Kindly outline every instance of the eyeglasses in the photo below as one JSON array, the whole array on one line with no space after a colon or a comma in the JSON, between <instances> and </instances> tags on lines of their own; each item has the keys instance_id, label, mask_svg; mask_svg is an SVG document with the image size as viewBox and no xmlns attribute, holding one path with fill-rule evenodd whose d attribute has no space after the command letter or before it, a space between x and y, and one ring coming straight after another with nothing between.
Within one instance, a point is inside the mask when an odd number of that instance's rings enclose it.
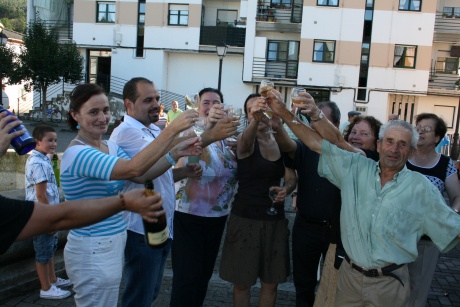
<instances>
[{"instance_id":1,"label":"eyeglasses","mask_svg":"<svg viewBox=\"0 0 460 307\"><path fill-rule=\"evenodd\" d=\"M415 129L418 133L427 133L435 130L434 129L430 126L426 126L422 127L420 126L416 126Z\"/></svg>"}]
</instances>

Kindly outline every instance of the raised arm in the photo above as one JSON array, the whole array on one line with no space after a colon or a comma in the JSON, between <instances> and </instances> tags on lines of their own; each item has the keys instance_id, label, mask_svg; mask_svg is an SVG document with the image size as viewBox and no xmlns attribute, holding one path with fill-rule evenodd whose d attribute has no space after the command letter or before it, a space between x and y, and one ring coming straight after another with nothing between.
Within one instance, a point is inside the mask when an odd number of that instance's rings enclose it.
<instances>
[{"instance_id":1,"label":"raised arm","mask_svg":"<svg viewBox=\"0 0 460 307\"><path fill-rule=\"evenodd\" d=\"M268 94L270 95L266 100L269 106L279 117L285 121L285 122L296 136L308 147L312 150L320 154L321 154L321 143L323 139L317 132L310 127L306 125L299 120L295 123L292 122L295 117L286 107L280 97L281 97L280 93L274 90ZM302 97L301 99L306 99Z\"/></svg>"},{"instance_id":2,"label":"raised arm","mask_svg":"<svg viewBox=\"0 0 460 307\"><path fill-rule=\"evenodd\" d=\"M183 112L167 127L163 131L159 136L146 147L132 158L131 160L119 159L114 168L111 175L111 180L117 180L130 179L142 176L157 162L168 152L167 150L174 139L179 133L193 126L195 121L198 116L197 112L194 110L188 110Z\"/></svg>"},{"instance_id":3,"label":"raised arm","mask_svg":"<svg viewBox=\"0 0 460 307\"><path fill-rule=\"evenodd\" d=\"M266 108L266 104L264 98L259 97L249 109L248 107L248 117L252 118L247 126L242 133L238 135L237 142L237 156L241 159L249 156L253 153L255 140L259 126L260 122L267 118L263 113Z\"/></svg>"},{"instance_id":4,"label":"raised arm","mask_svg":"<svg viewBox=\"0 0 460 307\"><path fill-rule=\"evenodd\" d=\"M457 210L457 212L460 212L460 182L457 177L457 174L454 174L445 179L445 183L446 189L452 209Z\"/></svg>"},{"instance_id":5,"label":"raised arm","mask_svg":"<svg viewBox=\"0 0 460 307\"><path fill-rule=\"evenodd\" d=\"M276 141L282 152L286 153L289 157L290 159L294 160L296 151L297 149L297 143L289 137L289 136L283 125L280 120L279 116L276 115L272 117L272 124L273 128L276 132L274 135Z\"/></svg>"}]
</instances>

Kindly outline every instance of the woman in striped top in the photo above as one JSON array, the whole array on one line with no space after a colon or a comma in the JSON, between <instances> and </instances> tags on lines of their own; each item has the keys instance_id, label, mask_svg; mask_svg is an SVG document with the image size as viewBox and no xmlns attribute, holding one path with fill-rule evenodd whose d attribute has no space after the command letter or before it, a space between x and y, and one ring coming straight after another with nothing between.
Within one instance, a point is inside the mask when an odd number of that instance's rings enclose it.
<instances>
[{"instance_id":1,"label":"woman in striped top","mask_svg":"<svg viewBox=\"0 0 460 307\"><path fill-rule=\"evenodd\" d=\"M142 183L159 175L156 167L152 167L156 162L167 163L165 155L176 135L192 126L198 115L194 110L186 112L143 150L130 160L127 154L113 142L102 140L102 136L106 133L110 117L109 103L103 89L96 84L83 84L77 86L70 95L70 105L69 120L70 128L79 132L64 153L61 164L61 182L66 200L99 198L116 195L121 191L126 180ZM126 237L126 227L121 212L98 223L70 231L64 253L67 273L74 284L76 306L116 306L122 273L122 260ZM197 146L198 138L188 139L186 150L189 155L198 154L201 148Z\"/></svg>"}]
</instances>

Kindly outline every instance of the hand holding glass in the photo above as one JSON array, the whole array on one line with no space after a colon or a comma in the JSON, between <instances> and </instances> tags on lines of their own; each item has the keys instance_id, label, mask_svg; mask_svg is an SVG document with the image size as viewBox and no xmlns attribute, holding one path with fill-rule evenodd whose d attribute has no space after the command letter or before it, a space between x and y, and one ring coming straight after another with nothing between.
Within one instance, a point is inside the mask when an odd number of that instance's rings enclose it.
<instances>
[{"instance_id":1,"label":"hand holding glass","mask_svg":"<svg viewBox=\"0 0 460 307\"><path fill-rule=\"evenodd\" d=\"M264 97L268 97L268 92L274 89L274 83L268 80L262 80L260 86L259 90L259 94Z\"/></svg>"},{"instance_id":2,"label":"hand holding glass","mask_svg":"<svg viewBox=\"0 0 460 307\"><path fill-rule=\"evenodd\" d=\"M272 201L271 207L268 209L267 210L267 214L271 215L275 215L277 214L277 210L274 208L274 204L278 193L276 190L272 190L271 187L269 191L269 196Z\"/></svg>"},{"instance_id":3,"label":"hand holding glass","mask_svg":"<svg viewBox=\"0 0 460 307\"><path fill-rule=\"evenodd\" d=\"M195 121L195 125L193 127L194 131L197 136L200 136L204 131L206 127L207 119L206 117L200 117Z\"/></svg>"},{"instance_id":4,"label":"hand holding glass","mask_svg":"<svg viewBox=\"0 0 460 307\"><path fill-rule=\"evenodd\" d=\"M295 87L297 88L293 88L291 92L291 100L293 104L297 107L298 107L298 103L302 103L301 102L299 99L301 93L306 93L306 90L303 88ZM298 122L296 119L296 117L295 116L291 123L298 124Z\"/></svg>"}]
</instances>

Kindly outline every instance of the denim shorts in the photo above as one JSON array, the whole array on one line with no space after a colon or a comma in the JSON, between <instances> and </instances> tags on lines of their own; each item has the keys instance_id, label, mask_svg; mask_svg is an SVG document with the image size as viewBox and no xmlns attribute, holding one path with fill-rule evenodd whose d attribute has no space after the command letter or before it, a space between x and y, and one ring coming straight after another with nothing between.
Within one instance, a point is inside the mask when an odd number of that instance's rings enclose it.
<instances>
[{"instance_id":1,"label":"denim shorts","mask_svg":"<svg viewBox=\"0 0 460 307\"><path fill-rule=\"evenodd\" d=\"M36 262L43 264L47 264L51 259L53 257L58 245L58 236L57 232L52 235L44 234L33 237L33 243L35 251L35 258Z\"/></svg>"}]
</instances>

